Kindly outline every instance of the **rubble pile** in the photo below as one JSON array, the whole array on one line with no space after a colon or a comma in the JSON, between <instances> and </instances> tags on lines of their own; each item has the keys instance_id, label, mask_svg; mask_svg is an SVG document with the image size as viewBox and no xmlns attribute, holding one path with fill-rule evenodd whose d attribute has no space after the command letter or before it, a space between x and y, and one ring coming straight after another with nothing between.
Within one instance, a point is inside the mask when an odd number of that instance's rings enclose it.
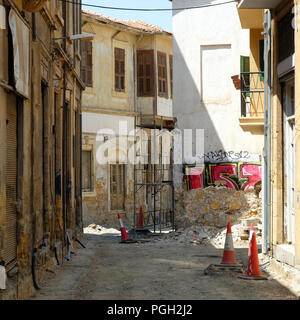
<instances>
[{"instance_id":1,"label":"rubble pile","mask_svg":"<svg viewBox=\"0 0 300 320\"><path fill-rule=\"evenodd\" d=\"M84 228L84 233L87 234L95 234L99 235L104 234L120 234L120 230L116 228L112 227L106 228L106 227L95 224L90 224L89 226Z\"/></svg>"},{"instance_id":2,"label":"rubble pile","mask_svg":"<svg viewBox=\"0 0 300 320\"><path fill-rule=\"evenodd\" d=\"M218 248L224 248L224 245L227 231L227 227L218 228L218 227L195 225L193 226L191 226L185 229L183 228L178 229L176 232L171 232L167 234L162 237L163 240L176 240L182 243L192 243L204 245L212 244L214 246ZM253 217L253 215L249 218L241 219L231 225L232 235L233 241L235 247L249 247L249 239L250 227L253 223L257 244L261 244L262 238L262 227L261 218L257 215Z\"/></svg>"},{"instance_id":3,"label":"rubble pile","mask_svg":"<svg viewBox=\"0 0 300 320\"><path fill-rule=\"evenodd\" d=\"M182 228L186 229L197 225L208 226L220 228L226 227L228 219L229 217L232 223L237 223L243 218L251 216L260 216L262 211L261 206L261 200L254 189L245 191L235 190L222 186L220 187L209 187L202 189L196 189L187 191L183 191L182 198L182 203L179 210L175 213L176 224L178 228Z\"/></svg>"}]
</instances>

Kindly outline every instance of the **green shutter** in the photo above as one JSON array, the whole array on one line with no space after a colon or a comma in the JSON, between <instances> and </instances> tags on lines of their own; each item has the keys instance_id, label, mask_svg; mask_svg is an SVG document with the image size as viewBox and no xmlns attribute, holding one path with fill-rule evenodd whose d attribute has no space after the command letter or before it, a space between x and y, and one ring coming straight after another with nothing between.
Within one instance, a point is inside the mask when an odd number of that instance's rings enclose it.
<instances>
[{"instance_id":1,"label":"green shutter","mask_svg":"<svg viewBox=\"0 0 300 320\"><path fill-rule=\"evenodd\" d=\"M248 56L240 56L240 71L243 72L250 72L250 57ZM248 88L250 85L250 75L244 75L245 83ZM247 91L246 96L250 96L250 92L248 92ZM242 79L241 80L242 82Z\"/></svg>"},{"instance_id":2,"label":"green shutter","mask_svg":"<svg viewBox=\"0 0 300 320\"><path fill-rule=\"evenodd\" d=\"M264 70L264 40L259 40L259 45L260 61L260 71L263 72ZM263 81L264 81L264 75L260 75L260 80Z\"/></svg>"}]
</instances>

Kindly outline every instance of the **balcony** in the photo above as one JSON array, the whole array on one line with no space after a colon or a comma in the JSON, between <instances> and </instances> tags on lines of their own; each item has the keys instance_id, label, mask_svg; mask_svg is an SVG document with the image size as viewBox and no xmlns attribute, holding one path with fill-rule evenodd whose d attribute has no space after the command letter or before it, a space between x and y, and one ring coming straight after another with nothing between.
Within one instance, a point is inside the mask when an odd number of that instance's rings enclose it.
<instances>
[{"instance_id":1,"label":"balcony","mask_svg":"<svg viewBox=\"0 0 300 320\"><path fill-rule=\"evenodd\" d=\"M37 12L41 10L45 5L48 0L22 0L22 9L29 12Z\"/></svg>"},{"instance_id":2,"label":"balcony","mask_svg":"<svg viewBox=\"0 0 300 320\"><path fill-rule=\"evenodd\" d=\"M249 131L254 134L263 134L264 130L264 72L241 72L240 76L241 98L241 118L239 119L240 125L245 131Z\"/></svg>"},{"instance_id":3,"label":"balcony","mask_svg":"<svg viewBox=\"0 0 300 320\"><path fill-rule=\"evenodd\" d=\"M283 0L239 0L238 3L238 8L243 9L273 9L277 7Z\"/></svg>"}]
</instances>

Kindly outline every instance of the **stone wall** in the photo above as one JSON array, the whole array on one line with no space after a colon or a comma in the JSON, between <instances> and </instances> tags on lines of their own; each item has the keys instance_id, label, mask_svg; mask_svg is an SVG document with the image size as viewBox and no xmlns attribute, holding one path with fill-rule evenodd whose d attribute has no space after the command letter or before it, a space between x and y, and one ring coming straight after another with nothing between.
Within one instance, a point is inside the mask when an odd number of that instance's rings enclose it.
<instances>
[{"instance_id":1,"label":"stone wall","mask_svg":"<svg viewBox=\"0 0 300 320\"><path fill-rule=\"evenodd\" d=\"M175 188L175 223L177 228L187 228L196 225L210 226L222 228L226 226L228 221L236 222L243 217L256 214L261 215L262 209L260 197L254 189L248 190L247 191L235 190L222 186L220 187L209 187L202 189L185 190L182 188Z\"/></svg>"}]
</instances>

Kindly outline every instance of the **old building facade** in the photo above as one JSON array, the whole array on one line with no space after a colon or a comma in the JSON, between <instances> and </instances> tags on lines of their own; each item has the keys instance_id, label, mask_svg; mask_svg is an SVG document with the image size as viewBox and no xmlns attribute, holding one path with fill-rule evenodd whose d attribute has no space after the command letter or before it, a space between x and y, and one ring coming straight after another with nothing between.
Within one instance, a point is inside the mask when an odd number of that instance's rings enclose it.
<instances>
[{"instance_id":1,"label":"old building facade","mask_svg":"<svg viewBox=\"0 0 300 320\"><path fill-rule=\"evenodd\" d=\"M85 225L93 223L104 225L118 225L117 213L120 213L125 224L129 226L135 224L134 215L142 206L145 222L149 218L148 223L152 225L153 216L162 214L163 207L158 199L158 184L170 178L163 179L162 159L166 160L170 158L171 150L170 144L162 150L160 141L169 136L168 130L174 127L172 104L172 34L159 28L140 21L131 21L119 20L88 11L83 11L83 32L95 34L92 42L87 42L83 54L83 73L86 85L82 103L83 117L82 144L83 174L83 217ZM158 156L158 163L152 165L147 163ZM169 167L165 166L164 175L170 174ZM155 136L156 146L149 141ZM169 202L163 209L167 211L170 207ZM172 195L167 185L166 192Z\"/></svg>"},{"instance_id":2,"label":"old building facade","mask_svg":"<svg viewBox=\"0 0 300 320\"><path fill-rule=\"evenodd\" d=\"M244 1L239 2L238 7L242 10L264 10L264 31L266 48L265 53L265 76L266 80L265 95L265 110L268 120L265 125L265 156L267 164L267 171L265 176L266 194L265 198L267 205L264 213L265 227L264 251L269 254L277 261L292 266L300 266L300 234L299 223L300 219L299 200L299 175L297 169L299 137L297 128L299 124L298 114L299 110L299 96L296 89L299 85L299 54L299 1Z\"/></svg>"},{"instance_id":3,"label":"old building facade","mask_svg":"<svg viewBox=\"0 0 300 320\"><path fill-rule=\"evenodd\" d=\"M261 184L262 172L262 156L264 136L263 92L264 88L260 66L256 59L259 54L259 37L254 45L253 37L247 28L242 28L235 2L226 3L222 1L205 1L173 0L173 26L174 82L174 116L178 119L177 126L184 142L181 165L176 166L174 173L174 180L177 192L176 205L179 211L174 214L179 217L189 215L203 224L222 226L226 225L228 217L243 208L261 214L261 200L254 197L255 207L248 206L253 188ZM193 139L192 149L185 143ZM199 7L192 10L180 10L187 7ZM180 187L184 178L184 190ZM202 189L198 193L192 189ZM196 207L191 202L198 203ZM231 190L224 191L224 187ZM252 87L257 84L258 88Z\"/></svg>"},{"instance_id":4,"label":"old building facade","mask_svg":"<svg viewBox=\"0 0 300 320\"><path fill-rule=\"evenodd\" d=\"M81 95L84 85L80 77L80 61L81 57L79 40L71 41L69 36L81 33L81 7L64 1L30 0L0 0L1 25L0 32L0 150L0 260L5 269L7 277L6 288L0 291L0 299L15 298L19 299L26 298L38 288L39 280L46 268L53 263L65 264L64 256L70 256L70 242L80 237L82 232L80 166Z\"/></svg>"}]
</instances>

